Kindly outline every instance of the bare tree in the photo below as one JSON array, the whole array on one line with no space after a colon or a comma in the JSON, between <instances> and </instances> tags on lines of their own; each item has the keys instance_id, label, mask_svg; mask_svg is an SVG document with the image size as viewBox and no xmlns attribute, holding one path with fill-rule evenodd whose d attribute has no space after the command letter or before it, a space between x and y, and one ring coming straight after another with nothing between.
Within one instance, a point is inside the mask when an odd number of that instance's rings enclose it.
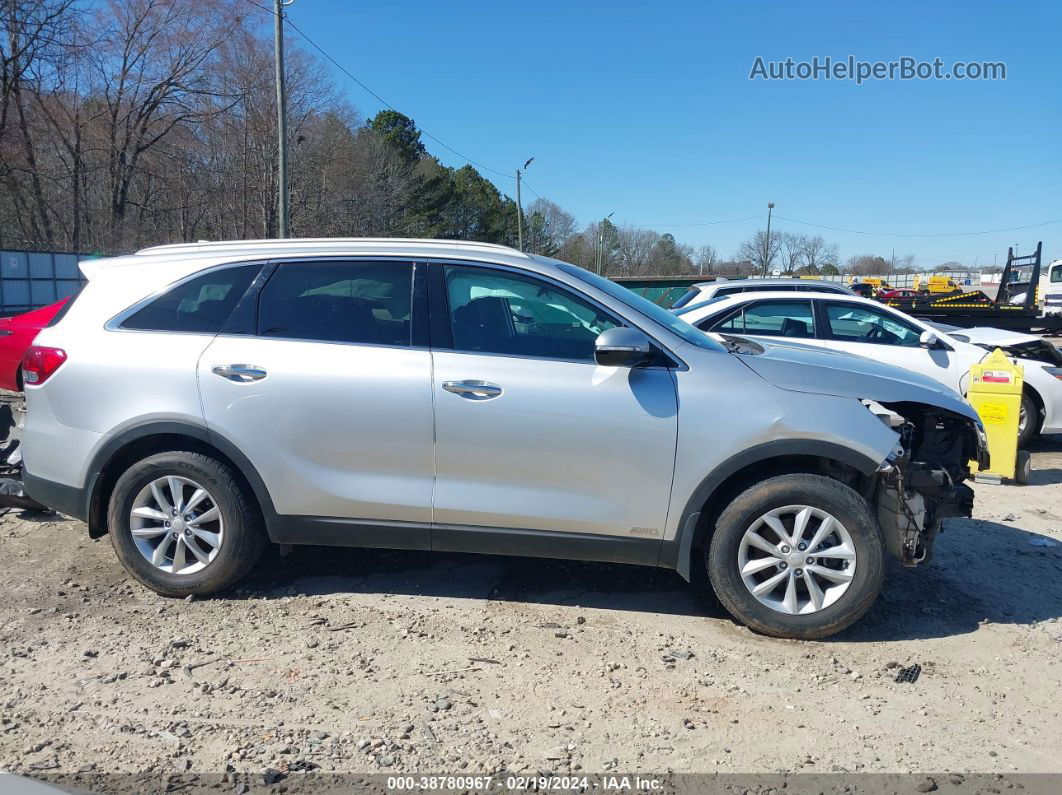
<instances>
[{"instance_id":1,"label":"bare tree","mask_svg":"<svg viewBox=\"0 0 1062 795\"><path fill-rule=\"evenodd\" d=\"M647 274L652 260L654 248L661 236L656 231L625 225L615 228L615 242L616 256L620 270L620 275L629 276Z\"/></svg>"},{"instance_id":2,"label":"bare tree","mask_svg":"<svg viewBox=\"0 0 1062 795\"><path fill-rule=\"evenodd\" d=\"M102 42L89 53L90 68L106 108L105 125L110 236L117 245L126 243L131 194L141 159L159 145L181 125L229 110L239 98L224 96L212 60L234 28L239 27L247 13L233 1L207 0L191 3L176 0L111 0L97 12Z\"/></svg>"},{"instance_id":3,"label":"bare tree","mask_svg":"<svg viewBox=\"0 0 1062 795\"><path fill-rule=\"evenodd\" d=\"M755 271L763 275L768 275L780 253L781 243L780 235L776 233L771 235L769 242L765 230L760 230L741 244L735 256L735 260L751 262Z\"/></svg>"},{"instance_id":4,"label":"bare tree","mask_svg":"<svg viewBox=\"0 0 1062 795\"><path fill-rule=\"evenodd\" d=\"M839 252L837 244L829 244L820 236L804 236L801 253L801 262L809 274L820 274L825 265L837 265L839 260Z\"/></svg>"},{"instance_id":5,"label":"bare tree","mask_svg":"<svg viewBox=\"0 0 1062 795\"><path fill-rule=\"evenodd\" d=\"M546 199L538 198L529 207L526 213L527 223L527 250L547 256L555 256L576 233L576 225L575 218L555 203Z\"/></svg>"},{"instance_id":6,"label":"bare tree","mask_svg":"<svg viewBox=\"0 0 1062 795\"><path fill-rule=\"evenodd\" d=\"M846 265L846 271L853 275L874 275L889 273L889 263L883 257L875 255L858 255L850 258Z\"/></svg>"},{"instance_id":7,"label":"bare tree","mask_svg":"<svg viewBox=\"0 0 1062 795\"><path fill-rule=\"evenodd\" d=\"M803 258L807 241L805 236L797 233L789 232L781 232L779 236L779 254L783 273L790 276L799 268Z\"/></svg>"},{"instance_id":8,"label":"bare tree","mask_svg":"<svg viewBox=\"0 0 1062 795\"><path fill-rule=\"evenodd\" d=\"M697 252L694 262L700 275L715 273L715 267L718 262L718 254L715 248L710 245L703 245Z\"/></svg>"}]
</instances>

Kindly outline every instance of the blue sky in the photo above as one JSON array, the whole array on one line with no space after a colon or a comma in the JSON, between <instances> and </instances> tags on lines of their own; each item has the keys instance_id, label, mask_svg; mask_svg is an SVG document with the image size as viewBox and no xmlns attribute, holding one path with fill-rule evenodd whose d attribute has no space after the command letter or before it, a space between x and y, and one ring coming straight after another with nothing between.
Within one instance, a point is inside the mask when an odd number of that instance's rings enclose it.
<instances>
[{"instance_id":1,"label":"blue sky","mask_svg":"<svg viewBox=\"0 0 1062 795\"><path fill-rule=\"evenodd\" d=\"M1062 224L977 236L921 237L868 236L806 227L785 218L855 231L935 235L1016 227L1062 218L1062 65L1062 2L798 3L626 2L430 2L374 3L349 0L298 0L286 10L294 22L345 67L424 129L480 164L508 173L534 155L526 180L533 191L560 204L584 223L614 211L613 220L671 232L682 242L713 245L727 258L764 220L697 226L708 221L764 216L768 200L777 203L772 228L817 233L840 245L843 259L855 254L915 254L921 266L949 260L989 264L1016 242L1025 253L1042 238L1047 259L1062 257ZM776 81L748 80L754 59L848 58L870 61L900 59L1006 62L1007 79L1000 81ZM336 80L365 117L381 109L380 103L336 71ZM464 162L428 139L428 149L450 166ZM513 180L487 173L503 191L513 194Z\"/></svg>"}]
</instances>

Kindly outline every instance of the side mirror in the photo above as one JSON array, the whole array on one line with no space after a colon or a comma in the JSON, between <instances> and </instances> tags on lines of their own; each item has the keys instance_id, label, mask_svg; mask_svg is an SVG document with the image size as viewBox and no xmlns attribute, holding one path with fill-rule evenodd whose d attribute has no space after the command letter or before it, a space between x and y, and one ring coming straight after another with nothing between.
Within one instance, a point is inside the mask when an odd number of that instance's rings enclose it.
<instances>
[{"instance_id":1,"label":"side mirror","mask_svg":"<svg viewBox=\"0 0 1062 795\"><path fill-rule=\"evenodd\" d=\"M936 349L939 345L939 339L934 332L926 330L921 333L920 338L920 346L927 349Z\"/></svg>"},{"instance_id":2,"label":"side mirror","mask_svg":"<svg viewBox=\"0 0 1062 795\"><path fill-rule=\"evenodd\" d=\"M651 359L653 351L650 341L646 335L636 329L625 327L616 327L605 331L596 338L595 345L595 360L600 366L623 367L636 367L643 366Z\"/></svg>"}]
</instances>

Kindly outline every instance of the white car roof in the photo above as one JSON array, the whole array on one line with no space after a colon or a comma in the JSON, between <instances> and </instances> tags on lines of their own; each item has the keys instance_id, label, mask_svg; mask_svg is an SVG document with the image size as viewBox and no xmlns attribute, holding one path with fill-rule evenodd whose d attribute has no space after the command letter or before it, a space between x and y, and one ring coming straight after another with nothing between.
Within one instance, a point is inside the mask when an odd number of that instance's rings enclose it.
<instances>
[{"instance_id":1,"label":"white car roof","mask_svg":"<svg viewBox=\"0 0 1062 795\"><path fill-rule=\"evenodd\" d=\"M78 265L89 280L104 272L113 269L143 270L152 265L162 266L169 272L183 271L187 275L217 263L294 256L326 255L331 256L411 256L468 259L483 259L494 262L528 265L534 261L530 255L506 246L478 242L425 239L362 238L294 238L278 239L222 241L205 241L157 246L143 249L131 255L109 258L83 260Z\"/></svg>"},{"instance_id":2,"label":"white car roof","mask_svg":"<svg viewBox=\"0 0 1062 795\"><path fill-rule=\"evenodd\" d=\"M921 324L922 322L875 300L864 298L855 294L847 294L811 291L804 293L789 291L758 291L737 293L718 297L700 304L691 304L686 311L679 311L679 317L689 323L694 323L704 318L739 304L772 299L841 301L875 307L908 318Z\"/></svg>"}]
</instances>

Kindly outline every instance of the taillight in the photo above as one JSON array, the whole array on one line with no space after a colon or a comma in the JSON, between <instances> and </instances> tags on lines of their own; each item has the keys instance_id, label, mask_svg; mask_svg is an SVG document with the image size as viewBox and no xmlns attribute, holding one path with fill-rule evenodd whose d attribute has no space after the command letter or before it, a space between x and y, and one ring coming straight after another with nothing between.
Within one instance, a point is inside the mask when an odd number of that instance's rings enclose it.
<instances>
[{"instance_id":1,"label":"taillight","mask_svg":"<svg viewBox=\"0 0 1062 795\"><path fill-rule=\"evenodd\" d=\"M58 348L39 346L31 346L23 357L22 364L23 383L29 385L41 385L68 359L65 351Z\"/></svg>"}]
</instances>

